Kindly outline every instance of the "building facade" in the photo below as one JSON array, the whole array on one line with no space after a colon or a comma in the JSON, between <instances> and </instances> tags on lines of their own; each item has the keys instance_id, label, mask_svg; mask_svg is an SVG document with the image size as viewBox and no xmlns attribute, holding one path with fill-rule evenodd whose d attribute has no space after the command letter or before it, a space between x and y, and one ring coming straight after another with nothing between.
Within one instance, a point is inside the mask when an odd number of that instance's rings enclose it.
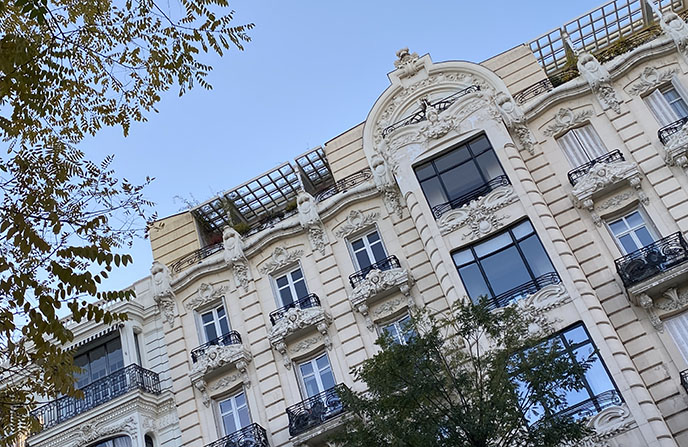
<instances>
[{"instance_id":1,"label":"building facade","mask_svg":"<svg viewBox=\"0 0 688 447\"><path fill-rule=\"evenodd\" d=\"M107 397L95 389L95 403L41 412L45 429L29 439L30 446L130 445L177 446L322 446L346 416L337 394L341 386L362 390L350 372L381 349L373 343L384 330L403 342L403 324L414 306L443 311L453 302L487 295L495 308L513 304L534 309L552 322L569 354L591 359L585 389L569 397L569 413L586 418L596 434L586 441L588 446L688 446L688 243L683 236L688 229L688 30L682 1L662 2L661 11L637 0L609 3L531 42L479 63L441 62L401 49L389 75L390 84L375 103L364 122L324 144L189 211L161 219L150 232L154 261L150 277L136 284L137 300L122 305L134 318L116 331L89 326L79 330L84 364L100 372L83 383L109 380ZM95 368L90 352L109 343L119 339L122 355L114 355L113 366ZM124 364L135 370L134 386L119 378Z\"/></svg>"}]
</instances>

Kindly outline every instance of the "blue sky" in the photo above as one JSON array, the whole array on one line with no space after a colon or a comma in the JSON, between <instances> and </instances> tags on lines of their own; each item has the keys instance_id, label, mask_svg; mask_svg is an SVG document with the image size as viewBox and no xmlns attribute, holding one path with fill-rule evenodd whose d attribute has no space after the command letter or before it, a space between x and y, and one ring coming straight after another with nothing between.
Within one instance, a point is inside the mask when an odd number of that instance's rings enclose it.
<instances>
[{"instance_id":1,"label":"blue sky","mask_svg":"<svg viewBox=\"0 0 688 447\"><path fill-rule=\"evenodd\" d=\"M120 130L107 129L82 146L93 160L115 153L114 167L118 176L141 182L147 175L156 178L146 195L154 201L159 217L177 213L183 206L174 196L194 197L203 201L327 141L363 121L377 98L388 85L387 73L392 70L396 51L404 46L420 54L429 53L434 61L455 60L481 61L537 37L602 4L601 0L555 1L415 1L300 1L286 2L241 0L230 4L236 11L236 23L254 22L256 26L244 52L230 51L222 58L206 57L204 61L215 67L209 78L215 89L208 91L198 88L180 98L175 91L166 94L147 123L134 124L128 137L124 139ZM132 266L112 272L109 287L122 288L149 274L152 257L148 240L138 240L130 252L135 257Z\"/></svg>"}]
</instances>

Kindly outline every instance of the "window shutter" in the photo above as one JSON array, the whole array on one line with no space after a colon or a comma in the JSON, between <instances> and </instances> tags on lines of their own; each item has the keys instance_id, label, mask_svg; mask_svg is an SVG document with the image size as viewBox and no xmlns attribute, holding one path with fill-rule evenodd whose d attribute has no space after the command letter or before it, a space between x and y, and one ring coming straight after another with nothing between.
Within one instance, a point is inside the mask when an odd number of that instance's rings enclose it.
<instances>
[{"instance_id":1,"label":"window shutter","mask_svg":"<svg viewBox=\"0 0 688 447\"><path fill-rule=\"evenodd\" d=\"M678 118L675 113L662 94L659 89L655 89L651 94L645 97L645 101L655 116L655 117L661 126L665 126L679 119ZM681 92L677 88L677 91Z\"/></svg>"},{"instance_id":2,"label":"window shutter","mask_svg":"<svg viewBox=\"0 0 688 447\"><path fill-rule=\"evenodd\" d=\"M664 325L674 340L685 361L688 362L688 312L685 312L677 316L664 321Z\"/></svg>"},{"instance_id":3,"label":"window shutter","mask_svg":"<svg viewBox=\"0 0 688 447\"><path fill-rule=\"evenodd\" d=\"M583 145L585 151L591 159L594 159L602 156L606 154L607 150L599 136L591 124L586 124L586 125L573 130L578 136Z\"/></svg>"}]
</instances>

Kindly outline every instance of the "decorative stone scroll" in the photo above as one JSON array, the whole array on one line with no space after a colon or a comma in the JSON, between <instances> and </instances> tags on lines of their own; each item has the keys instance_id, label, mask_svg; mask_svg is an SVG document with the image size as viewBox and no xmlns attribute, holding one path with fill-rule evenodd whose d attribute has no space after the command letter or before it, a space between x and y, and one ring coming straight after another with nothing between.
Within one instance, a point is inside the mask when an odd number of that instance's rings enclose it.
<instances>
[{"instance_id":1,"label":"decorative stone scroll","mask_svg":"<svg viewBox=\"0 0 688 447\"><path fill-rule=\"evenodd\" d=\"M562 283L557 283L548 285L537 291L516 302L518 306L531 309L537 314L544 314L571 301L571 297L565 287Z\"/></svg>"},{"instance_id":2,"label":"decorative stone scroll","mask_svg":"<svg viewBox=\"0 0 688 447\"><path fill-rule=\"evenodd\" d=\"M554 117L554 123L545 128L544 135L549 136L556 136L589 120L589 118L593 116L593 110L587 110L576 112L569 108L560 108L556 115Z\"/></svg>"},{"instance_id":3,"label":"decorative stone scroll","mask_svg":"<svg viewBox=\"0 0 688 447\"><path fill-rule=\"evenodd\" d=\"M507 128L511 130L516 136L522 147L529 152L530 155L534 155L535 140L532 134L526 125L525 115L520 107L515 101L512 96L500 91L495 97L495 104Z\"/></svg>"},{"instance_id":4,"label":"decorative stone scroll","mask_svg":"<svg viewBox=\"0 0 688 447\"><path fill-rule=\"evenodd\" d=\"M478 238L487 234L503 226L503 220L509 217L506 215L497 215L497 211L518 200L512 185L507 185L495 189L486 195L470 202L462 207L453 210L446 213L438 220L438 224L441 234L445 235L459 228L468 227L469 231L462 236L463 239L467 238L472 239Z\"/></svg>"},{"instance_id":5,"label":"decorative stone scroll","mask_svg":"<svg viewBox=\"0 0 688 447\"><path fill-rule=\"evenodd\" d=\"M403 209L401 195L393 175L391 167L384 155L377 152L372 155L370 160L370 164L374 182L377 188L383 195L383 199L388 212L395 214L400 218L403 217Z\"/></svg>"},{"instance_id":6,"label":"decorative stone scroll","mask_svg":"<svg viewBox=\"0 0 688 447\"><path fill-rule=\"evenodd\" d=\"M592 430L593 434L583 439L578 445L581 447L611 447L610 441L615 437L636 427L637 423L631 416L630 411L625 403L621 403L623 404L610 406L590 418L586 422L586 426Z\"/></svg>"},{"instance_id":7,"label":"decorative stone scroll","mask_svg":"<svg viewBox=\"0 0 688 447\"><path fill-rule=\"evenodd\" d=\"M660 297L654 299L646 293L641 293L638 299L638 304L647 311L650 322L657 332L663 332L664 327L658 311L671 312L681 309L688 306L688 293L679 294L677 288L669 288L662 292Z\"/></svg>"},{"instance_id":8,"label":"decorative stone scroll","mask_svg":"<svg viewBox=\"0 0 688 447\"><path fill-rule=\"evenodd\" d=\"M327 330L332 321L332 317L320 306L315 306L303 309L296 307L289 309L273 326L268 336L271 344L282 356L284 365L288 370L291 366L291 359L288 353L287 346L287 340L290 336L303 331L309 328L315 328L322 336L322 340L329 351L332 347L332 343Z\"/></svg>"},{"instance_id":9,"label":"decorative stone scroll","mask_svg":"<svg viewBox=\"0 0 688 447\"><path fill-rule=\"evenodd\" d=\"M218 301L226 294L228 287L224 286L216 287L210 284L202 283L199 287L196 294L190 300L185 303L185 307L189 310L196 310L208 304Z\"/></svg>"},{"instance_id":10,"label":"decorative stone scroll","mask_svg":"<svg viewBox=\"0 0 688 447\"><path fill-rule=\"evenodd\" d=\"M303 254L303 250L288 251L285 247L276 247L271 256L270 260L264 263L259 269L261 274L270 274L297 261Z\"/></svg>"},{"instance_id":11,"label":"decorative stone scroll","mask_svg":"<svg viewBox=\"0 0 688 447\"><path fill-rule=\"evenodd\" d=\"M243 240L240 234L231 227L227 226L223 229L223 236L224 258L226 264L232 269L237 287L242 287L244 292L248 292L248 285L251 278L249 265L243 250Z\"/></svg>"},{"instance_id":12,"label":"decorative stone scroll","mask_svg":"<svg viewBox=\"0 0 688 447\"><path fill-rule=\"evenodd\" d=\"M688 123L685 123L678 131L671 135L667 143L664 148L665 150L664 158L667 165L680 167L684 169L688 169Z\"/></svg>"},{"instance_id":13,"label":"decorative stone scroll","mask_svg":"<svg viewBox=\"0 0 688 447\"><path fill-rule=\"evenodd\" d=\"M403 78L410 77L417 73L422 68L423 64L416 52L410 53L408 48L403 48L397 51L396 55L398 59L394 62L394 66L399 72L398 74L399 78Z\"/></svg>"},{"instance_id":14,"label":"decorative stone scroll","mask_svg":"<svg viewBox=\"0 0 688 447\"><path fill-rule=\"evenodd\" d=\"M212 345L207 347L194 364L191 371L191 376L196 377L203 377L215 370L228 365L234 366L242 375L243 383L250 388L250 382L247 369L248 363L252 358L250 352L244 348L243 344L231 344L229 345Z\"/></svg>"},{"instance_id":15,"label":"decorative stone scroll","mask_svg":"<svg viewBox=\"0 0 688 447\"><path fill-rule=\"evenodd\" d=\"M312 195L301 188L297 196L297 204L299 220L302 228L307 231L309 240L311 244L312 249L319 252L324 256L328 240L324 227L320 219L317 209L317 203Z\"/></svg>"},{"instance_id":16,"label":"decorative stone scroll","mask_svg":"<svg viewBox=\"0 0 688 447\"><path fill-rule=\"evenodd\" d=\"M340 225L338 229L333 233L339 238L346 238L355 233L361 230L371 226L376 222L379 216L379 212L372 212L365 214L361 211L357 210L351 210L345 222Z\"/></svg>"},{"instance_id":17,"label":"decorative stone scroll","mask_svg":"<svg viewBox=\"0 0 688 447\"><path fill-rule=\"evenodd\" d=\"M642 95L670 81L677 71L676 67L660 71L657 68L648 66L643 71L640 76L639 81L633 84L629 90L629 93L638 96Z\"/></svg>"},{"instance_id":18,"label":"decorative stone scroll","mask_svg":"<svg viewBox=\"0 0 688 447\"><path fill-rule=\"evenodd\" d=\"M582 51L578 53L578 59L577 66L582 76L588 83L591 89L596 95L601 105L605 108L610 108L618 114L621 114L621 102L615 90L612 85L611 76L607 69L590 53Z\"/></svg>"},{"instance_id":19,"label":"decorative stone scroll","mask_svg":"<svg viewBox=\"0 0 688 447\"><path fill-rule=\"evenodd\" d=\"M170 272L165 265L155 260L152 265L151 270L153 294L153 298L163 316L163 322L169 324L170 328L174 326L175 317L177 313L175 295L172 289Z\"/></svg>"},{"instance_id":20,"label":"decorative stone scroll","mask_svg":"<svg viewBox=\"0 0 688 447\"><path fill-rule=\"evenodd\" d=\"M370 271L354 288L352 293L349 298L354 309L363 315L366 322L366 326L370 331L374 331L374 325L369 313L369 306L371 301L383 294L397 289L408 299L409 307L413 307L415 304L410 294L410 290L413 282L409 273L406 269L400 268L393 268L388 270L381 270L375 269Z\"/></svg>"}]
</instances>

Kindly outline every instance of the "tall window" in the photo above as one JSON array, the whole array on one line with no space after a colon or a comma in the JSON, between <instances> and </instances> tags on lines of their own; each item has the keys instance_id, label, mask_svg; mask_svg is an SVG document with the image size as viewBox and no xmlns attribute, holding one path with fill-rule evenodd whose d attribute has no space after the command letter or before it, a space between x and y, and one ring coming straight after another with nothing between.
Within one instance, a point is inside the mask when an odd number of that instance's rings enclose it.
<instances>
[{"instance_id":1,"label":"tall window","mask_svg":"<svg viewBox=\"0 0 688 447\"><path fill-rule=\"evenodd\" d=\"M668 319L664 321L664 325L673 339L681 354L685 362L688 363L688 312L684 312L676 316Z\"/></svg>"},{"instance_id":2,"label":"tall window","mask_svg":"<svg viewBox=\"0 0 688 447\"><path fill-rule=\"evenodd\" d=\"M425 196L431 208L450 202L453 208L459 207L471 200L473 192L487 186L489 181L505 174L487 138L483 135L457 147L450 151L430 161L416 167L415 172Z\"/></svg>"},{"instance_id":3,"label":"tall window","mask_svg":"<svg viewBox=\"0 0 688 447\"><path fill-rule=\"evenodd\" d=\"M335 379L329 361L327 354L322 355L309 361L299 364L299 370L302 386L306 397L311 397L321 393L335 386Z\"/></svg>"},{"instance_id":4,"label":"tall window","mask_svg":"<svg viewBox=\"0 0 688 447\"><path fill-rule=\"evenodd\" d=\"M411 323L411 319L409 315L406 315L401 318L385 325L381 326L381 333L386 335L392 339L395 343L404 345L408 343L410 339L416 335Z\"/></svg>"},{"instance_id":5,"label":"tall window","mask_svg":"<svg viewBox=\"0 0 688 447\"><path fill-rule=\"evenodd\" d=\"M274 280L277 292L278 298L282 306L289 306L308 296L308 291L301 268L296 268L288 273L275 278Z\"/></svg>"},{"instance_id":6,"label":"tall window","mask_svg":"<svg viewBox=\"0 0 688 447\"><path fill-rule=\"evenodd\" d=\"M224 400L219 403L219 411L225 436L233 433L251 424L250 416L245 394L243 391L229 398Z\"/></svg>"},{"instance_id":7,"label":"tall window","mask_svg":"<svg viewBox=\"0 0 688 447\"><path fill-rule=\"evenodd\" d=\"M203 332L206 342L209 342L229 333L230 329L229 321L227 317L225 309L223 305L221 305L207 312L201 314L201 320L203 328Z\"/></svg>"},{"instance_id":8,"label":"tall window","mask_svg":"<svg viewBox=\"0 0 688 447\"><path fill-rule=\"evenodd\" d=\"M525 221L484 241L454 253L452 256L462 281L471 299L477 303L482 296L487 296L495 307L500 307L540 288L550 276L556 276L554 268L530 222Z\"/></svg>"},{"instance_id":9,"label":"tall window","mask_svg":"<svg viewBox=\"0 0 688 447\"><path fill-rule=\"evenodd\" d=\"M375 230L360 238L350 241L351 249L357 269L361 270L369 268L371 265L387 258L387 254L384 247L381 239L377 230Z\"/></svg>"},{"instance_id":10,"label":"tall window","mask_svg":"<svg viewBox=\"0 0 688 447\"><path fill-rule=\"evenodd\" d=\"M556 140L564 152L571 166L575 168L583 165L590 161L606 154L607 150L596 131L590 124L589 124L570 130Z\"/></svg>"},{"instance_id":11,"label":"tall window","mask_svg":"<svg viewBox=\"0 0 688 447\"><path fill-rule=\"evenodd\" d=\"M532 424L544 416L549 416L569 410L576 405L585 402L590 403L579 412L573 411L572 416L576 419L589 416L589 411L596 413L613 404L619 404L621 399L615 386L596 348L583 324L580 323L555 335L543 343L557 343L561 349L561 355L570 357L574 362L581 364L587 363L589 367L585 372L582 389L576 391L570 390L563 390L565 403L564 407L558 409L546 408L541 404L534 405L525 418ZM525 385L521 384L521 392L525 392Z\"/></svg>"},{"instance_id":12,"label":"tall window","mask_svg":"<svg viewBox=\"0 0 688 447\"><path fill-rule=\"evenodd\" d=\"M655 241L654 233L648 225L644 215L640 210L635 210L630 213L620 218L608 223L608 225L618 245L624 254L631 253L648 245Z\"/></svg>"},{"instance_id":13,"label":"tall window","mask_svg":"<svg viewBox=\"0 0 688 447\"><path fill-rule=\"evenodd\" d=\"M85 386L92 382L102 378L124 367L124 363L120 338L118 336L108 337L96 346L78 354L74 358L74 365L82 368L82 371L76 375L76 386L80 388Z\"/></svg>"},{"instance_id":14,"label":"tall window","mask_svg":"<svg viewBox=\"0 0 688 447\"><path fill-rule=\"evenodd\" d=\"M655 90L645 98L646 103L653 113L662 127L675 121L688 115L688 108L685 97L680 93L682 89L675 79L671 84Z\"/></svg>"},{"instance_id":15,"label":"tall window","mask_svg":"<svg viewBox=\"0 0 688 447\"><path fill-rule=\"evenodd\" d=\"M101 441L95 444L90 445L89 447L132 447L131 439L127 436L119 436L105 441Z\"/></svg>"}]
</instances>

